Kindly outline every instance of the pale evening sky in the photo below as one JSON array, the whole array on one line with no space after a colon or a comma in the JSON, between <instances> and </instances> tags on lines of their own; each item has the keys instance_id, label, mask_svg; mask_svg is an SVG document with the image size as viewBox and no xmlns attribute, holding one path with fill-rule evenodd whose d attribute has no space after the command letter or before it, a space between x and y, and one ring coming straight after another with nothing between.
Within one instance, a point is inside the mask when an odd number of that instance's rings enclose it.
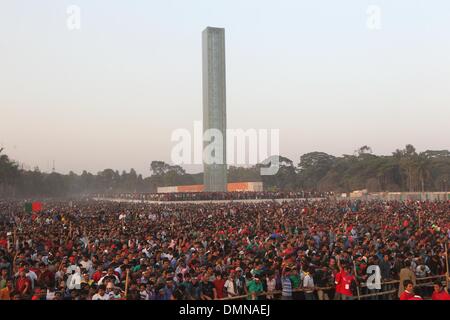
<instances>
[{"instance_id":1,"label":"pale evening sky","mask_svg":"<svg viewBox=\"0 0 450 320\"><path fill-rule=\"evenodd\" d=\"M105 168L121 170L133 168L148 177L151 160L170 161L171 132L179 127L192 130L193 122L202 118L201 32L207 25L226 28L227 80L227 119L229 128L280 128L280 152L297 162L301 154L312 151L322 151L337 155L351 152L363 145L370 145L376 154L386 154L411 142L420 151L428 149L450 149L450 2L446 0L343 0L290 1L240 0L174 0L170 1L54 0L27 1L23 0L0 0L0 144L12 158L30 167L39 166L42 171L50 171L54 159L57 171L66 173L70 170L80 173L84 169L94 173ZM68 5L77 5L81 10L81 30L69 30L66 25ZM377 5L381 10L381 30L371 30L366 26L368 5Z\"/></svg>"}]
</instances>

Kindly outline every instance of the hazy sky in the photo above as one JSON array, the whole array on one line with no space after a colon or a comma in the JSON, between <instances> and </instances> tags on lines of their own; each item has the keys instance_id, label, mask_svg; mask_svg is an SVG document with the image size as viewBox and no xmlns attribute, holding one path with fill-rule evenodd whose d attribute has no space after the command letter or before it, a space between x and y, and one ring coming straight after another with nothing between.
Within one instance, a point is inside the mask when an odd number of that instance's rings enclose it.
<instances>
[{"instance_id":1,"label":"hazy sky","mask_svg":"<svg viewBox=\"0 0 450 320\"><path fill-rule=\"evenodd\" d=\"M122 170L132 168L147 176L150 160L170 161L171 132L178 128L193 129L193 121L202 119L201 31L208 25L226 28L227 66L227 107L229 128L280 128L280 152L297 162L302 153L319 150L338 155L350 153L366 143L378 154L386 154L411 142L418 150L450 148L450 2L446 0L421 1L417 0L322 0L306 1L222 0L123 1L103 0L0 0L0 144L12 158L31 167L38 166L44 171L50 170L54 159L59 172L88 170L94 172L107 168ZM67 7L72 4L81 7L81 30L67 29ZM366 26L368 5L377 5L381 10L381 30L371 30Z\"/></svg>"}]
</instances>

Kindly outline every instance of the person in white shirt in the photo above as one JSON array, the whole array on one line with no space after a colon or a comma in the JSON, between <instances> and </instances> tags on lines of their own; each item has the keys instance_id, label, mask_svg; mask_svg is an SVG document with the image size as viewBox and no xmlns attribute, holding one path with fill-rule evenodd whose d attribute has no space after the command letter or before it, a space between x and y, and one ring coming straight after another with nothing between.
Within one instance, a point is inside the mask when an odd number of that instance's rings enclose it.
<instances>
[{"instance_id":1,"label":"person in white shirt","mask_svg":"<svg viewBox=\"0 0 450 320\"><path fill-rule=\"evenodd\" d=\"M79 263L83 269L84 268L87 272L90 272L93 266L93 265L92 261L86 256L83 256L82 260Z\"/></svg>"},{"instance_id":2,"label":"person in white shirt","mask_svg":"<svg viewBox=\"0 0 450 320\"><path fill-rule=\"evenodd\" d=\"M267 277L266 276L267 292L269 293L275 291L276 286L276 282L275 278L273 274L272 274ZM272 294L268 294L267 297L267 299L271 300L274 299L274 295Z\"/></svg>"},{"instance_id":3,"label":"person in white shirt","mask_svg":"<svg viewBox=\"0 0 450 320\"><path fill-rule=\"evenodd\" d=\"M108 295L110 300L114 298L114 289L115 287L112 281L108 281L106 285L106 288L105 295Z\"/></svg>"},{"instance_id":4,"label":"person in white shirt","mask_svg":"<svg viewBox=\"0 0 450 320\"><path fill-rule=\"evenodd\" d=\"M55 296L55 291L52 290L54 289L47 289L46 298L46 300L53 300Z\"/></svg>"},{"instance_id":5,"label":"person in white shirt","mask_svg":"<svg viewBox=\"0 0 450 320\"><path fill-rule=\"evenodd\" d=\"M426 265L424 264L420 264L422 265L418 265L416 269L416 274L417 278L423 278L429 276L431 272L430 268Z\"/></svg>"},{"instance_id":6,"label":"person in white shirt","mask_svg":"<svg viewBox=\"0 0 450 320\"><path fill-rule=\"evenodd\" d=\"M98 292L92 297L92 300L108 300L110 299L110 295L106 294L104 286L99 286Z\"/></svg>"},{"instance_id":7,"label":"person in white shirt","mask_svg":"<svg viewBox=\"0 0 450 320\"><path fill-rule=\"evenodd\" d=\"M118 274L119 274L119 280L122 276L123 270L122 271L122 266L118 266L118 267L114 269L114 272Z\"/></svg>"},{"instance_id":8,"label":"person in white shirt","mask_svg":"<svg viewBox=\"0 0 450 320\"><path fill-rule=\"evenodd\" d=\"M229 277L227 279L224 284L224 288L226 289L228 297L233 297L237 295L237 293L235 287L234 279L235 273L233 269L230 273Z\"/></svg>"},{"instance_id":9,"label":"person in white shirt","mask_svg":"<svg viewBox=\"0 0 450 320\"><path fill-rule=\"evenodd\" d=\"M66 283L69 290L77 289L78 291L81 287L81 277L80 273L73 272L68 278Z\"/></svg>"},{"instance_id":10,"label":"person in white shirt","mask_svg":"<svg viewBox=\"0 0 450 320\"><path fill-rule=\"evenodd\" d=\"M141 284L140 287L139 296L140 294L140 300L149 300L149 295L146 289L146 286L143 284Z\"/></svg>"},{"instance_id":11,"label":"person in white shirt","mask_svg":"<svg viewBox=\"0 0 450 320\"><path fill-rule=\"evenodd\" d=\"M35 272L31 270L30 271L27 267L28 271L26 274L27 277L31 279L32 287L33 290L34 288L35 282L36 282L38 278Z\"/></svg>"},{"instance_id":12,"label":"person in white shirt","mask_svg":"<svg viewBox=\"0 0 450 320\"><path fill-rule=\"evenodd\" d=\"M305 295L305 299L308 300L317 300L315 299L314 288L314 283L312 275L307 271L304 272L303 284Z\"/></svg>"},{"instance_id":13,"label":"person in white shirt","mask_svg":"<svg viewBox=\"0 0 450 320\"><path fill-rule=\"evenodd\" d=\"M68 274L72 274L74 270L77 273L81 273L81 270L79 266L74 264L73 264L71 265L70 265L67 269L66 273Z\"/></svg>"}]
</instances>

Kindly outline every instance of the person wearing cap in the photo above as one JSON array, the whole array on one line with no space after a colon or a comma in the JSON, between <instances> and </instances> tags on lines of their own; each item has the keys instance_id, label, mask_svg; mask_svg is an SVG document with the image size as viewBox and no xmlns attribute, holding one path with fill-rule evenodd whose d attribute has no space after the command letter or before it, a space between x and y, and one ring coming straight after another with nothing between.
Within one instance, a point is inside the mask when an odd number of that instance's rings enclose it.
<instances>
[{"instance_id":1,"label":"person wearing cap","mask_svg":"<svg viewBox=\"0 0 450 320\"><path fill-rule=\"evenodd\" d=\"M236 274L235 275L235 288L237 295L245 295L247 294L247 290L245 277L243 273L243 269L241 267L237 267L235 270Z\"/></svg>"}]
</instances>

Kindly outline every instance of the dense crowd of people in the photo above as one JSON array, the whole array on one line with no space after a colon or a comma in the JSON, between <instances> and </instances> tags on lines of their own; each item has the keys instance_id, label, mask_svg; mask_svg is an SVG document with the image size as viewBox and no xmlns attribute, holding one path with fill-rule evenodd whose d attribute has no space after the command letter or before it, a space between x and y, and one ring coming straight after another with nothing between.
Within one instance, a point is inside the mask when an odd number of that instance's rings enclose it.
<instances>
[{"instance_id":1,"label":"dense crowd of people","mask_svg":"<svg viewBox=\"0 0 450 320\"><path fill-rule=\"evenodd\" d=\"M447 244L450 237L450 202L374 201L294 200L287 202L268 201L255 203L126 203L86 200L45 202L41 212L26 213L23 202L0 200L0 300L171 300L175 299L202 300L243 298L248 299L289 299L324 300L331 299L350 300L366 294L369 299L390 299L413 300L428 298L447 301L449 297L445 287L448 258ZM369 287L372 266L381 279L381 286ZM421 281L435 283L433 287L420 285Z\"/></svg>"},{"instance_id":2,"label":"dense crowd of people","mask_svg":"<svg viewBox=\"0 0 450 320\"><path fill-rule=\"evenodd\" d=\"M235 200L248 200L271 199L297 199L320 198L327 198L334 194L330 192L306 191L245 191L241 192L235 191L237 192L188 192L166 193L123 193L99 194L93 195L98 198L108 198L132 200L155 201L200 201Z\"/></svg>"}]
</instances>

